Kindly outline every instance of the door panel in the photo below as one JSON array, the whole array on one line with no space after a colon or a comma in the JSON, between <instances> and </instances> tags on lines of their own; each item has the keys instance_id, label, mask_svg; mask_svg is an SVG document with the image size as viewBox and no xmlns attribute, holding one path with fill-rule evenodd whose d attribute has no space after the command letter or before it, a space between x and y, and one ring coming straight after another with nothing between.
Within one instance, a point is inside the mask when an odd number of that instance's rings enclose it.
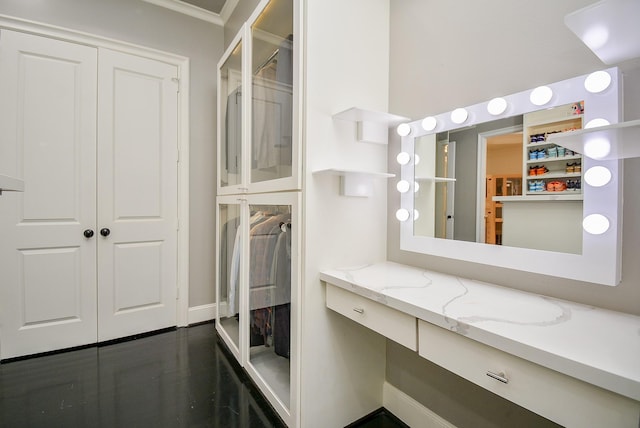
<instances>
[{"instance_id":1,"label":"door panel","mask_svg":"<svg viewBox=\"0 0 640 428\"><path fill-rule=\"evenodd\" d=\"M78 247L72 248L57 248L20 251L21 255L21 279L20 284L24 310L22 324L24 328L64 322L76 322L80 320L81 316L80 297L82 293L82 284L80 280L80 251ZM52 286L51 277L56 279L56 285ZM51 302L57 302L53 306Z\"/></svg>"},{"instance_id":2,"label":"door panel","mask_svg":"<svg viewBox=\"0 0 640 428\"><path fill-rule=\"evenodd\" d=\"M100 49L98 98L99 102L98 175L99 212L98 217L98 229L109 228L110 234L98 238L98 316L99 320L98 337L102 341L176 325L177 249L177 85L172 79L177 78L177 67L160 62L104 49Z\"/></svg>"},{"instance_id":3,"label":"door panel","mask_svg":"<svg viewBox=\"0 0 640 428\"><path fill-rule=\"evenodd\" d=\"M83 229L95 229L96 207L95 199L96 83L97 51L93 48L21 33L2 30L0 40L0 171L24 178L25 193L4 194L0 203L0 276L0 328L2 335L1 359L96 342L96 240L83 237Z\"/></svg>"}]
</instances>

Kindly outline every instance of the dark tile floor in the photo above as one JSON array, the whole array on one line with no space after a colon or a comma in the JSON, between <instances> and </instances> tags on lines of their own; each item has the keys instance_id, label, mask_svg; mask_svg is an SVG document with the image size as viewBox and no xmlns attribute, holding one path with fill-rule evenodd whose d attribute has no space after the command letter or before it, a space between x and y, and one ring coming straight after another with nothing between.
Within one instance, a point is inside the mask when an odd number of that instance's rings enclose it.
<instances>
[{"instance_id":1,"label":"dark tile floor","mask_svg":"<svg viewBox=\"0 0 640 428\"><path fill-rule=\"evenodd\" d=\"M213 323L179 329L130 341L0 364L0 428L38 427L280 427L285 426L217 340Z\"/></svg>"},{"instance_id":2,"label":"dark tile floor","mask_svg":"<svg viewBox=\"0 0 640 428\"><path fill-rule=\"evenodd\" d=\"M213 323L207 323L122 342L4 363L0 364L0 428L45 427L83 428L212 427L236 428L255 427L284 427L283 423L217 337ZM348 427L390 428L407 426L383 410Z\"/></svg>"}]
</instances>

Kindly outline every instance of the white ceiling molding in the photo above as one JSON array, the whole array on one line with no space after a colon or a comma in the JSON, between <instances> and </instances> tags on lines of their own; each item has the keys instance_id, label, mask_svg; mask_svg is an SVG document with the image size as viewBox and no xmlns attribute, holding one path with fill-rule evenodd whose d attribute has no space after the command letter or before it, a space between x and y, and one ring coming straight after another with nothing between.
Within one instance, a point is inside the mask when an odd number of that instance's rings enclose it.
<instances>
[{"instance_id":1,"label":"white ceiling molding","mask_svg":"<svg viewBox=\"0 0 640 428\"><path fill-rule=\"evenodd\" d=\"M221 16L223 22L226 23L239 2L239 0L226 0L226 1L220 12L220 18Z\"/></svg>"},{"instance_id":2,"label":"white ceiling molding","mask_svg":"<svg viewBox=\"0 0 640 428\"><path fill-rule=\"evenodd\" d=\"M143 1L162 7L199 19L218 25L222 26L224 25L224 21L221 15L214 13L188 3L178 0L143 0ZM226 3L223 9L223 13L227 6ZM237 4L238 0L234 0Z\"/></svg>"}]
</instances>

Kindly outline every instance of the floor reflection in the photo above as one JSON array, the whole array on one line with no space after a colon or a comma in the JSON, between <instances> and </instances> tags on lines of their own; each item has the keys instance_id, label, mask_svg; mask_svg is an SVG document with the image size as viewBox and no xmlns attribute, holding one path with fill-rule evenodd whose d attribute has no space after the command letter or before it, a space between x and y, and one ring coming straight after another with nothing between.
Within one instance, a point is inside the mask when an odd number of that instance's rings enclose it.
<instances>
[{"instance_id":1,"label":"floor reflection","mask_svg":"<svg viewBox=\"0 0 640 428\"><path fill-rule=\"evenodd\" d=\"M217 340L213 324L204 324L121 343L0 364L0 427L284 427L273 411Z\"/></svg>"}]
</instances>

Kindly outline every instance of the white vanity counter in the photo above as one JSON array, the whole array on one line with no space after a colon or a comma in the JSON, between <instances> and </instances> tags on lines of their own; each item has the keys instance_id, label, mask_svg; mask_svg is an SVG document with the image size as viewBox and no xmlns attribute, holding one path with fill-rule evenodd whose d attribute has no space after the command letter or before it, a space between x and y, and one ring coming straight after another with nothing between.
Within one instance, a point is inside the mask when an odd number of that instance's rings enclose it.
<instances>
[{"instance_id":1,"label":"white vanity counter","mask_svg":"<svg viewBox=\"0 0 640 428\"><path fill-rule=\"evenodd\" d=\"M324 271L319 274L321 280L364 297L507 353L640 402L640 317L601 309L570 302L389 262L383 262L368 266Z\"/></svg>"}]
</instances>

